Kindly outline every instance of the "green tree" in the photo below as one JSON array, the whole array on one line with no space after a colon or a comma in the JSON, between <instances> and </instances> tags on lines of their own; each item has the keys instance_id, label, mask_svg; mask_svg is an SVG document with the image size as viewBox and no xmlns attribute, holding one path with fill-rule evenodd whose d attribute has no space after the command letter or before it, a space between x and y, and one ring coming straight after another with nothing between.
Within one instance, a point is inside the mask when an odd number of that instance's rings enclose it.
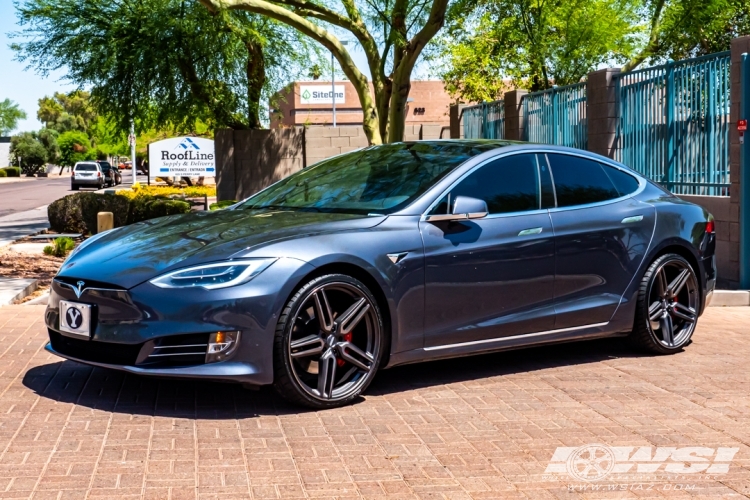
<instances>
[{"instance_id":1,"label":"green tree","mask_svg":"<svg viewBox=\"0 0 750 500\"><path fill-rule=\"evenodd\" d=\"M49 129L55 130L61 133L73 130L81 131L88 133L90 126L97 121L97 114L91 101L90 92L76 90L67 94L56 92L52 97L46 96L39 100L39 108L37 112L37 118Z\"/></svg>"},{"instance_id":2,"label":"green tree","mask_svg":"<svg viewBox=\"0 0 750 500\"><path fill-rule=\"evenodd\" d=\"M57 140L60 134L56 130L45 128L43 128L35 134L36 139L42 144L46 151L46 163L56 164L59 158L60 152Z\"/></svg>"},{"instance_id":3,"label":"green tree","mask_svg":"<svg viewBox=\"0 0 750 500\"><path fill-rule=\"evenodd\" d=\"M11 162L14 166L20 164L23 173L33 175L42 169L47 162L47 151L44 146L37 138L35 134L31 132L25 132L11 137L10 152Z\"/></svg>"},{"instance_id":4,"label":"green tree","mask_svg":"<svg viewBox=\"0 0 750 500\"><path fill-rule=\"evenodd\" d=\"M273 20L244 12L210 12L194 0L29 0L17 6L19 21L24 30L14 35L25 40L13 45L19 59L29 62L44 74L55 69L65 68L71 81L90 88L97 110L116 122L120 130L127 130L132 116L141 130L170 127L191 131L198 120L216 127L259 128L261 103L264 93L297 75L316 55L310 49L313 45L295 31Z\"/></svg>"},{"instance_id":5,"label":"green tree","mask_svg":"<svg viewBox=\"0 0 750 500\"><path fill-rule=\"evenodd\" d=\"M440 49L431 53L431 58L438 66L438 73L445 82L448 92L469 101L494 100L510 88L526 88L533 91L549 88L552 84L563 85L579 82L589 72L608 62L625 60L633 52L635 40L631 33L638 20L636 7L631 0L464 0L453 6L450 12L451 25L439 43Z\"/></svg>"},{"instance_id":6,"label":"green tree","mask_svg":"<svg viewBox=\"0 0 750 500\"><path fill-rule=\"evenodd\" d=\"M92 159L90 152L91 145L89 137L84 132L78 131L70 131L62 133L57 140L60 152L59 163L61 170L66 167L73 167L78 162Z\"/></svg>"},{"instance_id":7,"label":"green tree","mask_svg":"<svg viewBox=\"0 0 750 500\"><path fill-rule=\"evenodd\" d=\"M354 0L340 0L340 4L310 0L200 0L210 11L218 14L225 11L245 11L275 19L310 37L334 55L344 73L356 90L363 112L363 129L370 143L394 142L403 140L406 104L411 86L410 81L415 66L427 44L434 38L444 25L449 0L368 0L358 3ZM368 78L356 65L337 34L354 37L364 52L372 79L372 90Z\"/></svg>"},{"instance_id":8,"label":"green tree","mask_svg":"<svg viewBox=\"0 0 750 500\"><path fill-rule=\"evenodd\" d=\"M8 134L17 127L18 121L27 118L25 111L21 110L17 104L9 99L6 99L0 102L0 136L4 136Z\"/></svg>"},{"instance_id":9,"label":"green tree","mask_svg":"<svg viewBox=\"0 0 750 500\"><path fill-rule=\"evenodd\" d=\"M641 48L623 67L623 71L633 70L646 61L660 62L667 58L678 60L728 50L732 39L744 35L750 34L750 3L746 0L644 0L639 9L647 25L646 36Z\"/></svg>"}]
</instances>

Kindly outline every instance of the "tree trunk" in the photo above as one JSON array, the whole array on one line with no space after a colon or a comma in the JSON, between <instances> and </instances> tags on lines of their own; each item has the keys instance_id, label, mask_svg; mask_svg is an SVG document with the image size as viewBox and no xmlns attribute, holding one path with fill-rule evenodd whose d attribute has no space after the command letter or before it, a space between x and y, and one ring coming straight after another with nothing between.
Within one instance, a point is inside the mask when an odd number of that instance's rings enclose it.
<instances>
[{"instance_id":1,"label":"tree trunk","mask_svg":"<svg viewBox=\"0 0 750 500\"><path fill-rule=\"evenodd\" d=\"M265 62L262 45L254 42L246 42L246 47L248 51L247 69L248 89L248 129L261 129L261 124L259 116L261 94L266 81L265 66Z\"/></svg>"},{"instance_id":2,"label":"tree trunk","mask_svg":"<svg viewBox=\"0 0 750 500\"><path fill-rule=\"evenodd\" d=\"M394 91L392 92L390 102L390 107L388 111L388 143L404 141L406 110L406 104L411 87L409 75L403 82L393 82Z\"/></svg>"}]
</instances>

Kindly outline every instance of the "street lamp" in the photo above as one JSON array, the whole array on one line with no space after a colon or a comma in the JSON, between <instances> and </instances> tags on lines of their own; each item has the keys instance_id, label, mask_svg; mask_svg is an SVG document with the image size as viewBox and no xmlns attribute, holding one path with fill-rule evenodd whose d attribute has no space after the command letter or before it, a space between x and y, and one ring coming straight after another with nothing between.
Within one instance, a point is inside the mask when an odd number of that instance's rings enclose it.
<instances>
[{"instance_id":1,"label":"street lamp","mask_svg":"<svg viewBox=\"0 0 750 500\"><path fill-rule=\"evenodd\" d=\"M335 103L336 105L335 96L335 65L334 54L331 50L332 70L332 120L334 129L337 126L336 121L336 112ZM341 40L339 44L346 46L349 42L345 40Z\"/></svg>"}]
</instances>

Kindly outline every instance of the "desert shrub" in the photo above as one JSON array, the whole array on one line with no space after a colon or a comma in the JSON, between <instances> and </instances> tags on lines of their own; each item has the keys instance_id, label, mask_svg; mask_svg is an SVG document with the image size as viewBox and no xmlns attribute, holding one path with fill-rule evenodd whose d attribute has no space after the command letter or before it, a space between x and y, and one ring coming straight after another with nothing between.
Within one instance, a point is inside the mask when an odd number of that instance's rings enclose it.
<instances>
[{"instance_id":1,"label":"desert shrub","mask_svg":"<svg viewBox=\"0 0 750 500\"><path fill-rule=\"evenodd\" d=\"M0 169L6 173L7 177L20 177L21 173L21 168L19 167L4 167L6 168Z\"/></svg>"},{"instance_id":2,"label":"desert shrub","mask_svg":"<svg viewBox=\"0 0 750 500\"><path fill-rule=\"evenodd\" d=\"M224 200L222 201L210 204L209 209L209 210L213 211L216 210L220 210L232 205L236 204L238 202L235 200Z\"/></svg>"},{"instance_id":3,"label":"desert shrub","mask_svg":"<svg viewBox=\"0 0 750 500\"><path fill-rule=\"evenodd\" d=\"M97 230L97 213L102 212L113 212L114 228L137 222L167 215L186 213L190 211L190 205L182 201L143 195L130 198L113 194L102 194L90 192L72 194L57 200L48 206L48 215L50 226L54 231L63 233L67 232L87 234L95 234Z\"/></svg>"},{"instance_id":4,"label":"desert shrub","mask_svg":"<svg viewBox=\"0 0 750 500\"><path fill-rule=\"evenodd\" d=\"M68 237L56 238L53 245L48 245L43 248L43 252L48 255L59 257L65 257L75 246L74 240Z\"/></svg>"},{"instance_id":5,"label":"desert shrub","mask_svg":"<svg viewBox=\"0 0 750 500\"><path fill-rule=\"evenodd\" d=\"M190 212L190 205L186 202L182 201L144 195L139 195L130 200L130 208L127 223L130 224L163 216L186 213Z\"/></svg>"}]
</instances>

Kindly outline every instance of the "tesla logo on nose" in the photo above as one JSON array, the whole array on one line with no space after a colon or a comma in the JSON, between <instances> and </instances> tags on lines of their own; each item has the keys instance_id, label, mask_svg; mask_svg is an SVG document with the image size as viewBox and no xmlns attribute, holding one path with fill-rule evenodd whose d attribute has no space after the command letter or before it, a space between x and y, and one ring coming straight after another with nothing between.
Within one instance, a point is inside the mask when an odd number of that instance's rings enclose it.
<instances>
[{"instance_id":1,"label":"tesla logo on nose","mask_svg":"<svg viewBox=\"0 0 750 500\"><path fill-rule=\"evenodd\" d=\"M77 298L80 298L81 294L82 294L83 288L85 284L83 281L78 281L77 284L77 288L73 288Z\"/></svg>"},{"instance_id":2,"label":"tesla logo on nose","mask_svg":"<svg viewBox=\"0 0 750 500\"><path fill-rule=\"evenodd\" d=\"M77 329L81 326L82 320L82 315L80 311L71 307L66 310L66 320L69 327L73 329Z\"/></svg>"}]
</instances>

